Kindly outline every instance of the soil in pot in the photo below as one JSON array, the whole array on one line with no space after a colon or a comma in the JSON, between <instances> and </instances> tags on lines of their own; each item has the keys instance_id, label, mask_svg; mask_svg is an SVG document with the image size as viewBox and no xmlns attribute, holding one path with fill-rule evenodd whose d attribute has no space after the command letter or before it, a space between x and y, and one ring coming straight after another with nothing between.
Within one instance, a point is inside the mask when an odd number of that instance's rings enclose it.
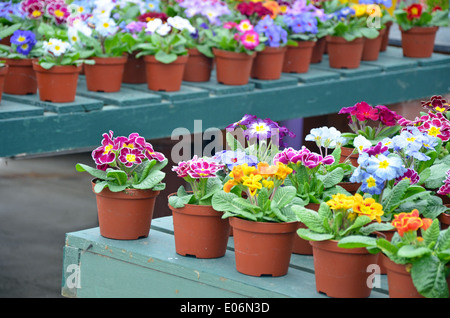
<instances>
[{"instance_id":1,"label":"soil in pot","mask_svg":"<svg viewBox=\"0 0 450 318\"><path fill-rule=\"evenodd\" d=\"M350 248L352 249L341 248L337 246L337 241L310 241L313 247L313 251L316 285L317 291L325 294L330 297L341 298L366 298L370 296L371 290L367 283L370 274L372 273L367 271L368 265L377 264L378 254L371 254L364 248Z\"/></svg>"},{"instance_id":2,"label":"soil in pot","mask_svg":"<svg viewBox=\"0 0 450 318\"><path fill-rule=\"evenodd\" d=\"M182 81L186 64L188 59L187 55L183 56L179 56L174 62L167 64L158 61L154 56L150 55L145 55L144 59L146 67L146 71L147 83L148 89L155 91L179 91L181 88Z\"/></svg>"},{"instance_id":3,"label":"soil in pot","mask_svg":"<svg viewBox=\"0 0 450 318\"><path fill-rule=\"evenodd\" d=\"M364 42L363 38L357 38L352 41L346 41L343 37L327 36L327 47L329 59L329 66L332 68L353 69L359 67L362 55L363 50Z\"/></svg>"},{"instance_id":4,"label":"soil in pot","mask_svg":"<svg viewBox=\"0 0 450 318\"><path fill-rule=\"evenodd\" d=\"M116 92L120 91L124 70L125 64L127 61L127 56L123 56L119 57L113 57L103 58L97 57L91 58L95 61L94 65L85 64L84 69L86 80L87 90L97 92Z\"/></svg>"},{"instance_id":5,"label":"soil in pot","mask_svg":"<svg viewBox=\"0 0 450 318\"><path fill-rule=\"evenodd\" d=\"M6 59L6 64L8 64L9 68L5 83L4 90L5 93L15 95L20 95L37 94L37 81L35 71L33 70L32 59Z\"/></svg>"},{"instance_id":6,"label":"soil in pot","mask_svg":"<svg viewBox=\"0 0 450 318\"><path fill-rule=\"evenodd\" d=\"M362 60L365 61L374 61L378 60L380 50L383 37L386 31L385 29L381 29L377 38L371 39L366 38L364 41L363 51L362 56Z\"/></svg>"},{"instance_id":7,"label":"soil in pot","mask_svg":"<svg viewBox=\"0 0 450 318\"><path fill-rule=\"evenodd\" d=\"M254 222L235 217L231 217L230 222L233 229L235 252L236 269L241 273L252 276L282 276L287 274L292 253L293 242L298 226L298 222L277 223L267 222Z\"/></svg>"},{"instance_id":8,"label":"soil in pot","mask_svg":"<svg viewBox=\"0 0 450 318\"><path fill-rule=\"evenodd\" d=\"M96 195L100 233L103 237L120 240L135 240L141 238L148 237L156 199L160 192L151 190L127 189L121 192L111 192L108 188L104 188L100 193L95 193ZM92 187L96 185L93 182Z\"/></svg>"},{"instance_id":9,"label":"soil in pot","mask_svg":"<svg viewBox=\"0 0 450 318\"><path fill-rule=\"evenodd\" d=\"M226 85L246 85L250 78L253 61L256 55L256 51L251 55L244 53L239 53L222 50L213 48L213 52L215 56L216 70L216 74L217 82Z\"/></svg>"},{"instance_id":10,"label":"soil in pot","mask_svg":"<svg viewBox=\"0 0 450 318\"><path fill-rule=\"evenodd\" d=\"M282 71L286 73L304 73L308 72L311 61L312 54L316 41L298 41L296 46L288 46L285 55L283 67Z\"/></svg>"},{"instance_id":11,"label":"soil in pot","mask_svg":"<svg viewBox=\"0 0 450 318\"><path fill-rule=\"evenodd\" d=\"M230 231L230 224L228 219L222 219L223 213L216 211L210 206L186 204L183 208L174 208L169 205L173 216L174 233L176 253L185 256L191 256L204 259L221 257L225 255Z\"/></svg>"},{"instance_id":12,"label":"soil in pot","mask_svg":"<svg viewBox=\"0 0 450 318\"><path fill-rule=\"evenodd\" d=\"M281 76L285 54L287 47L267 47L262 51L257 53L255 58L253 62L251 73L251 78L263 80L278 80Z\"/></svg>"},{"instance_id":13,"label":"soil in pot","mask_svg":"<svg viewBox=\"0 0 450 318\"><path fill-rule=\"evenodd\" d=\"M41 67L37 62L33 62L33 68L35 71L37 80L39 97L41 101L45 101L57 103L65 103L72 102L75 100L78 78L81 66L55 66L48 70Z\"/></svg>"},{"instance_id":14,"label":"soil in pot","mask_svg":"<svg viewBox=\"0 0 450 318\"><path fill-rule=\"evenodd\" d=\"M188 60L186 64L183 76L183 80L189 82L205 82L209 81L211 76L211 72L213 68L213 58L208 57L201 53L195 48L190 48L188 51Z\"/></svg>"},{"instance_id":15,"label":"soil in pot","mask_svg":"<svg viewBox=\"0 0 450 318\"><path fill-rule=\"evenodd\" d=\"M414 27L407 31L401 29L401 37L403 53L404 57L419 58L427 58L431 57L434 49L434 45L436 34L438 27Z\"/></svg>"}]
</instances>

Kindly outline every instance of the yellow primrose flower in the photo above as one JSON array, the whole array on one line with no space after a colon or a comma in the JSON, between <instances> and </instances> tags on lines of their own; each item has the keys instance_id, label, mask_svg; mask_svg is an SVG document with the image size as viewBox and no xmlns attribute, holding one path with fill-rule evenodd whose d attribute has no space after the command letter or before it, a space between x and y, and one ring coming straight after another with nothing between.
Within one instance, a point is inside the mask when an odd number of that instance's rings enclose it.
<instances>
[{"instance_id":1,"label":"yellow primrose flower","mask_svg":"<svg viewBox=\"0 0 450 318\"><path fill-rule=\"evenodd\" d=\"M329 207L334 210L347 210L352 208L354 204L354 200L353 196L347 196L344 194L339 193L335 195L332 195L332 199L326 202Z\"/></svg>"},{"instance_id":2,"label":"yellow primrose flower","mask_svg":"<svg viewBox=\"0 0 450 318\"><path fill-rule=\"evenodd\" d=\"M251 175L242 177L243 181L243 185L247 187L250 191L251 195L255 195L257 189L261 189L262 188L262 184L259 182L262 178L262 176L258 174L254 175L253 174Z\"/></svg>"},{"instance_id":3,"label":"yellow primrose flower","mask_svg":"<svg viewBox=\"0 0 450 318\"><path fill-rule=\"evenodd\" d=\"M377 17L381 17L382 15L381 9L379 5L375 4L368 4L366 8L366 13L369 15Z\"/></svg>"},{"instance_id":4,"label":"yellow primrose flower","mask_svg":"<svg viewBox=\"0 0 450 318\"><path fill-rule=\"evenodd\" d=\"M358 17L363 16L366 12L367 10L366 5L362 4L355 4L350 7L355 10L355 16Z\"/></svg>"},{"instance_id":5,"label":"yellow primrose flower","mask_svg":"<svg viewBox=\"0 0 450 318\"><path fill-rule=\"evenodd\" d=\"M278 169L276 173L275 174L278 178L284 180L287 176L293 172L293 169L284 164L280 162L277 162Z\"/></svg>"},{"instance_id":6,"label":"yellow primrose flower","mask_svg":"<svg viewBox=\"0 0 450 318\"><path fill-rule=\"evenodd\" d=\"M359 215L366 215L372 220L377 220L377 222L381 222L381 217L384 213L382 205L376 202L375 199L371 198L365 198L365 199L359 194L355 194L354 198L356 199L354 201L353 212L358 214Z\"/></svg>"},{"instance_id":7,"label":"yellow primrose flower","mask_svg":"<svg viewBox=\"0 0 450 318\"><path fill-rule=\"evenodd\" d=\"M262 180L262 184L265 188L272 189L274 186L274 182L269 180Z\"/></svg>"},{"instance_id":8,"label":"yellow primrose flower","mask_svg":"<svg viewBox=\"0 0 450 318\"><path fill-rule=\"evenodd\" d=\"M223 191L227 193L229 193L234 186L238 184L234 181L236 180L229 180L224 184L223 189Z\"/></svg>"}]
</instances>

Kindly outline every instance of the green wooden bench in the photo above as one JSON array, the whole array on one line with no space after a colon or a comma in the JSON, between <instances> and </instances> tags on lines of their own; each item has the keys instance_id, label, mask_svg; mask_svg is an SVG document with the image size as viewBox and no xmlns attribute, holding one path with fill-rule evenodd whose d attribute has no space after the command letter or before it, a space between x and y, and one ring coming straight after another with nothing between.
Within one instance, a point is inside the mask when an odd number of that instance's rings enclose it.
<instances>
[{"instance_id":1,"label":"green wooden bench","mask_svg":"<svg viewBox=\"0 0 450 318\"><path fill-rule=\"evenodd\" d=\"M66 234L62 279L62 295L68 297L90 298L95 297L112 297L186 298L308 298L324 298L328 296L316 292L313 261L313 256L292 254L290 265L287 275L279 277L255 277L242 274L236 271L233 247L233 236L229 238L228 247L224 257L213 259L200 259L178 255L175 251L172 216L152 219L152 226L148 237L130 241L112 240L100 236L99 227ZM375 286L372 290L370 298L388 298L387 275L378 275L379 286Z\"/></svg>"},{"instance_id":2,"label":"green wooden bench","mask_svg":"<svg viewBox=\"0 0 450 318\"><path fill-rule=\"evenodd\" d=\"M305 118L336 113L344 106L349 106L363 100L371 104L389 104L450 93L448 82L450 75L450 55L436 54L427 59L403 58L401 48L388 47L387 51L381 53L378 61L362 63L358 69L350 70L330 69L326 55L321 63L311 65L309 72L302 74L283 74L279 80L271 81L252 80L245 86L228 86L217 83L214 74L210 82L202 83L183 82L180 92L162 92L150 91L145 84L124 84L119 93L100 93L87 91L83 76L81 76L75 102L59 104L39 101L38 95L19 96L4 94L0 107L0 134L3 138L0 147L0 157L7 157L78 150L91 150L98 145L102 133L112 130L118 135L126 135L132 132L138 132L149 140L170 137L175 128L184 127L194 134L194 120L202 120L202 128L223 128L241 118L243 114L248 113L278 121L297 118Z\"/></svg>"}]
</instances>

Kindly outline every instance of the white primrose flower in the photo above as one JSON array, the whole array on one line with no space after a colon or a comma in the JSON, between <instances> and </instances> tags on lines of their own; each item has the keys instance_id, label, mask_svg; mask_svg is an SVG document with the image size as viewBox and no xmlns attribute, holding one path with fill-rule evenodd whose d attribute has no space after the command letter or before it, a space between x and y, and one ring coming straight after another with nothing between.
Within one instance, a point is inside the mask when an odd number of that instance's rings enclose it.
<instances>
[{"instance_id":1,"label":"white primrose flower","mask_svg":"<svg viewBox=\"0 0 450 318\"><path fill-rule=\"evenodd\" d=\"M46 53L50 53L57 57L58 57L64 54L71 49L71 44L67 42L63 41L59 39L52 38L48 40L50 41L44 41L43 43L43 47Z\"/></svg>"},{"instance_id":2,"label":"white primrose flower","mask_svg":"<svg viewBox=\"0 0 450 318\"><path fill-rule=\"evenodd\" d=\"M145 31L150 33L154 33L163 23L161 19L157 18L153 20L151 20L148 22L147 23Z\"/></svg>"},{"instance_id":3,"label":"white primrose flower","mask_svg":"<svg viewBox=\"0 0 450 318\"><path fill-rule=\"evenodd\" d=\"M118 29L118 27L113 19L109 18L104 20L99 20L95 26L95 29L100 35L105 37L116 33Z\"/></svg>"},{"instance_id":4,"label":"white primrose flower","mask_svg":"<svg viewBox=\"0 0 450 318\"><path fill-rule=\"evenodd\" d=\"M195 28L191 25L190 21L179 16L174 16L176 17L170 17L167 19L167 23L174 28L179 30L181 31L185 29L186 29L191 33L195 33Z\"/></svg>"},{"instance_id":5,"label":"white primrose flower","mask_svg":"<svg viewBox=\"0 0 450 318\"><path fill-rule=\"evenodd\" d=\"M172 27L166 23L165 23L158 27L157 31L156 29L156 33L157 33L162 36L165 36L171 32Z\"/></svg>"},{"instance_id":6,"label":"white primrose flower","mask_svg":"<svg viewBox=\"0 0 450 318\"><path fill-rule=\"evenodd\" d=\"M358 153L362 153L363 150L367 148L370 148L372 145L370 141L368 139L361 135L357 135L359 136L355 137L353 142L354 148L356 148L358 152Z\"/></svg>"}]
</instances>

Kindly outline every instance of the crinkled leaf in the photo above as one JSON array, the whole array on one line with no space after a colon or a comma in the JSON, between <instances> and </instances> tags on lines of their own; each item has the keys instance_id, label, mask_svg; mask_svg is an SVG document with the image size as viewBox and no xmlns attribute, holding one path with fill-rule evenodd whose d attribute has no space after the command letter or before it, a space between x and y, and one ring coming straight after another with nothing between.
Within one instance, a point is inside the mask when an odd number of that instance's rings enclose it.
<instances>
[{"instance_id":1,"label":"crinkled leaf","mask_svg":"<svg viewBox=\"0 0 450 318\"><path fill-rule=\"evenodd\" d=\"M376 247L376 238L362 235L352 235L343 238L339 240L338 245L338 247L347 248L351 248L372 247Z\"/></svg>"},{"instance_id":2,"label":"crinkled leaf","mask_svg":"<svg viewBox=\"0 0 450 318\"><path fill-rule=\"evenodd\" d=\"M297 231L297 234L302 238L306 240L313 241L321 241L330 240L334 238L334 235L329 233L320 233L314 232L309 229L301 228L300 227Z\"/></svg>"},{"instance_id":3,"label":"crinkled leaf","mask_svg":"<svg viewBox=\"0 0 450 318\"><path fill-rule=\"evenodd\" d=\"M152 189L155 185L160 183L165 177L165 173L161 171L153 171L149 173L149 174L143 181L137 184L133 184L133 187L137 189Z\"/></svg>"},{"instance_id":4,"label":"crinkled leaf","mask_svg":"<svg viewBox=\"0 0 450 318\"><path fill-rule=\"evenodd\" d=\"M80 172L88 172L88 173L96 178L103 180L106 180L107 176L107 175L106 171L105 171L90 167L90 166L83 164L80 163L76 164L76 170Z\"/></svg>"},{"instance_id":5,"label":"crinkled leaf","mask_svg":"<svg viewBox=\"0 0 450 318\"><path fill-rule=\"evenodd\" d=\"M420 294L428 298L449 298L449 290L446 278L446 264L440 262L438 258L434 256L422 257L414 261L411 271L411 276L415 287Z\"/></svg>"},{"instance_id":6,"label":"crinkled leaf","mask_svg":"<svg viewBox=\"0 0 450 318\"><path fill-rule=\"evenodd\" d=\"M327 231L325 227L324 229L323 223L323 219L318 215L318 213L312 210L307 209L304 207L295 205L291 208L297 216L298 219L303 223L312 231L323 234L328 232Z\"/></svg>"},{"instance_id":7,"label":"crinkled leaf","mask_svg":"<svg viewBox=\"0 0 450 318\"><path fill-rule=\"evenodd\" d=\"M421 257L432 253L433 252L429 249L425 247L417 247L410 245L405 245L401 247L400 247L397 253L399 257L409 258L411 259L412 258Z\"/></svg>"},{"instance_id":8,"label":"crinkled leaf","mask_svg":"<svg viewBox=\"0 0 450 318\"><path fill-rule=\"evenodd\" d=\"M296 195L296 190L294 187L290 186L286 186L282 187L279 187L276 191L273 197L273 202L276 202L277 206L280 208L287 206L294 198Z\"/></svg>"}]
</instances>

